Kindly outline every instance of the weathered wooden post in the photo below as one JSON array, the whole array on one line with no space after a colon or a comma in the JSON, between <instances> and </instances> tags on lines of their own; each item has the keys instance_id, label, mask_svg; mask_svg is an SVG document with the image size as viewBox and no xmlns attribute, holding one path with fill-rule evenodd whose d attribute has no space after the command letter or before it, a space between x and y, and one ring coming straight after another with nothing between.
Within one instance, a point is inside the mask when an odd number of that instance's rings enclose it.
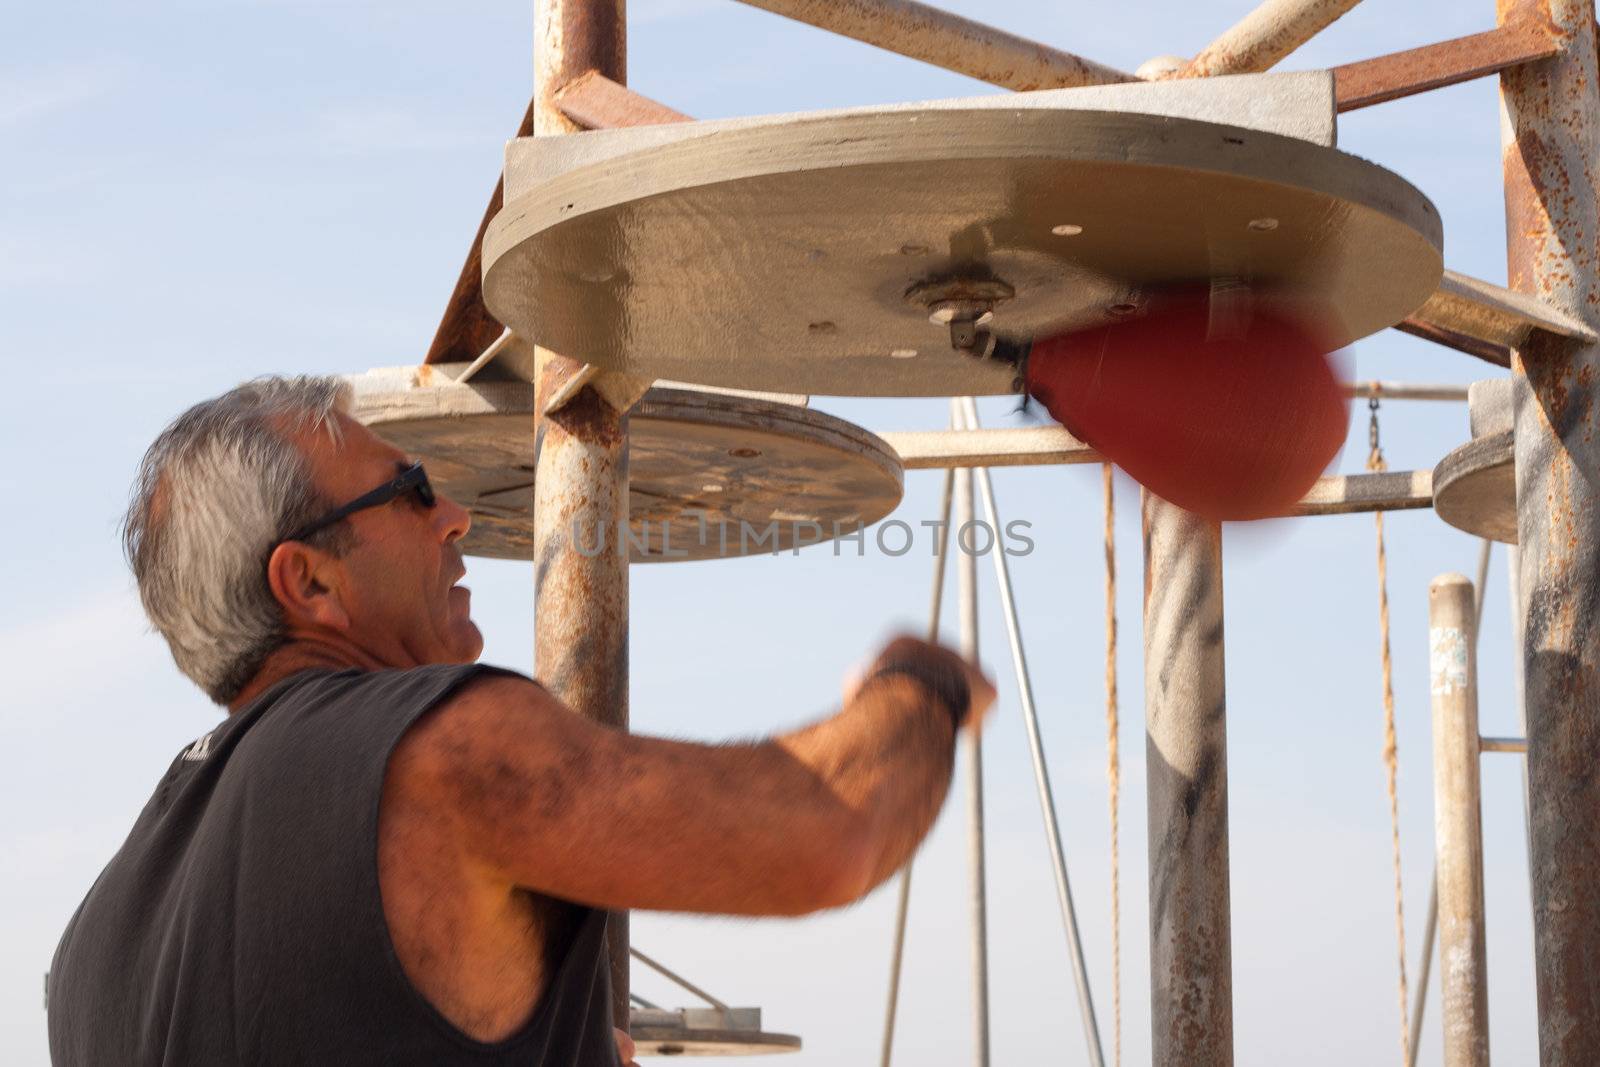
<instances>
[{"instance_id":1,"label":"weathered wooden post","mask_svg":"<svg viewBox=\"0 0 1600 1067\"><path fill-rule=\"evenodd\" d=\"M1523 636L1540 1062L1546 1067L1600 1064L1600 717L1600 371L1600 344L1575 342L1536 332L1513 355L1519 562L1518 612ZM1554 57L1505 70L1501 75L1509 286L1593 327L1600 327L1600 110L1594 0L1498 0L1498 21L1543 27L1560 50Z\"/></svg>"},{"instance_id":2,"label":"weathered wooden post","mask_svg":"<svg viewBox=\"0 0 1600 1067\"><path fill-rule=\"evenodd\" d=\"M1233 1063L1226 736L1221 528L1145 492L1142 499L1145 554L1145 645L1153 1062L1160 1067L1229 1067Z\"/></svg>"},{"instance_id":3,"label":"weathered wooden post","mask_svg":"<svg viewBox=\"0 0 1600 1067\"><path fill-rule=\"evenodd\" d=\"M1486 954L1475 640L1475 603L1472 583L1462 575L1448 574L1435 579L1429 589L1430 686L1432 697L1433 758L1438 926L1445 1067L1485 1067L1489 1064Z\"/></svg>"},{"instance_id":4,"label":"weathered wooden post","mask_svg":"<svg viewBox=\"0 0 1600 1067\"><path fill-rule=\"evenodd\" d=\"M553 413L545 413L550 400L581 366L581 361L540 348L536 357L535 414L536 461L534 522L536 665L542 683L582 715L622 729L628 724L628 553L625 540L628 518L627 418L589 387ZM579 129L557 107L556 94L573 79L592 70L618 82L625 82L625 0L536 0L534 136L562 135ZM614 912L607 927L612 970L614 1019L625 1030L629 1016L629 960L627 914ZM600 538L604 551L578 551L579 540L588 549Z\"/></svg>"}]
</instances>

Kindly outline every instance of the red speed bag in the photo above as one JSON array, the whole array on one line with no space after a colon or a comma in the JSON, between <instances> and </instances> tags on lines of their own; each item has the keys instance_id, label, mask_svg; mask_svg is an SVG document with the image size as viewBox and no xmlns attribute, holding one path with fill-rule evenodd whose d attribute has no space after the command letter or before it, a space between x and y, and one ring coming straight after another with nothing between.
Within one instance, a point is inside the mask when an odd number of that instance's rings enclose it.
<instances>
[{"instance_id":1,"label":"red speed bag","mask_svg":"<svg viewBox=\"0 0 1600 1067\"><path fill-rule=\"evenodd\" d=\"M1348 405L1315 322L1280 311L1243 306L1235 293L1217 316L1207 289L1164 293L1141 317L1034 341L1027 363L1026 388L1064 426L1161 498L1211 520L1245 520L1287 514L1337 455L1348 430Z\"/></svg>"}]
</instances>

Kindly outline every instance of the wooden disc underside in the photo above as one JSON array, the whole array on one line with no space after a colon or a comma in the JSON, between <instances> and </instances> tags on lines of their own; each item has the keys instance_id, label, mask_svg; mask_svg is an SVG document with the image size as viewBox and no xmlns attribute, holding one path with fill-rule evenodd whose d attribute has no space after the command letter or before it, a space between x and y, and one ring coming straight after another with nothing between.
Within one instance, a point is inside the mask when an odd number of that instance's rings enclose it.
<instances>
[{"instance_id":1,"label":"wooden disc underside","mask_svg":"<svg viewBox=\"0 0 1600 1067\"><path fill-rule=\"evenodd\" d=\"M1449 524L1472 534L1508 544L1516 544L1518 540L1513 433L1508 431L1475 439L1447 454L1435 468L1433 476L1434 509Z\"/></svg>"},{"instance_id":2,"label":"wooden disc underside","mask_svg":"<svg viewBox=\"0 0 1600 1067\"><path fill-rule=\"evenodd\" d=\"M630 414L630 558L635 562L697 560L771 552L819 542L880 520L897 506L902 496L902 466L896 453L881 439L845 420L795 405L681 389L654 388ZM426 464L432 483L471 511L474 523L462 546L468 555L531 560L534 490L533 387L518 381L357 389L352 414L384 438ZM581 547L600 545L596 532L576 531Z\"/></svg>"},{"instance_id":3,"label":"wooden disc underside","mask_svg":"<svg viewBox=\"0 0 1600 1067\"><path fill-rule=\"evenodd\" d=\"M883 113L851 113L717 132L576 167L514 192L484 238L485 302L498 319L542 345L602 366L647 376L750 389L853 395L965 395L1015 392L1015 368L953 351L948 327L931 321L925 297L965 278L996 298L990 329L1003 336L1029 336L1092 324L1135 310L1150 287L1178 280L1237 279L1274 299L1317 306L1339 345L1394 324L1425 302L1442 275L1438 212L1416 188L1381 167L1328 147L1277 134L1154 115L1044 109L975 111L902 108Z\"/></svg>"},{"instance_id":4,"label":"wooden disc underside","mask_svg":"<svg viewBox=\"0 0 1600 1067\"><path fill-rule=\"evenodd\" d=\"M744 1030L715 1030L651 1025L631 1027L630 1033L640 1055L739 1056L784 1053L799 1051L802 1045L801 1039L794 1035Z\"/></svg>"}]
</instances>

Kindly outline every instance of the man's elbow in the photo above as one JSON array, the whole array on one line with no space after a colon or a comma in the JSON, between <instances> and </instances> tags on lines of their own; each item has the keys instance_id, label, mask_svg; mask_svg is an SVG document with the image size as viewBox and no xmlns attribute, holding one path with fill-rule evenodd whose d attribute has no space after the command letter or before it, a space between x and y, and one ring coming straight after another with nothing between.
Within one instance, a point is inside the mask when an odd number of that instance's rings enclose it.
<instances>
[{"instance_id":1,"label":"man's elbow","mask_svg":"<svg viewBox=\"0 0 1600 1067\"><path fill-rule=\"evenodd\" d=\"M883 879L877 874L878 857L869 820L854 814L830 828L830 832L807 835L807 840L794 843L789 853L792 894L783 907L784 914L798 915L847 906L867 895Z\"/></svg>"}]
</instances>

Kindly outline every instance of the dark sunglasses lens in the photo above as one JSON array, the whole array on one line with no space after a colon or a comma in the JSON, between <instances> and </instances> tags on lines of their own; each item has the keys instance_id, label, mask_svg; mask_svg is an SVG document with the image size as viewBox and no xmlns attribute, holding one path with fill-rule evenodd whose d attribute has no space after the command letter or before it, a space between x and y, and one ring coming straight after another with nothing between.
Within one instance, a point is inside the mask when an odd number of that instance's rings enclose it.
<instances>
[{"instance_id":1,"label":"dark sunglasses lens","mask_svg":"<svg viewBox=\"0 0 1600 1067\"><path fill-rule=\"evenodd\" d=\"M419 469L418 474L419 480L415 487L415 492L424 507L431 508L436 505L436 497L432 486L427 477L425 472Z\"/></svg>"}]
</instances>

